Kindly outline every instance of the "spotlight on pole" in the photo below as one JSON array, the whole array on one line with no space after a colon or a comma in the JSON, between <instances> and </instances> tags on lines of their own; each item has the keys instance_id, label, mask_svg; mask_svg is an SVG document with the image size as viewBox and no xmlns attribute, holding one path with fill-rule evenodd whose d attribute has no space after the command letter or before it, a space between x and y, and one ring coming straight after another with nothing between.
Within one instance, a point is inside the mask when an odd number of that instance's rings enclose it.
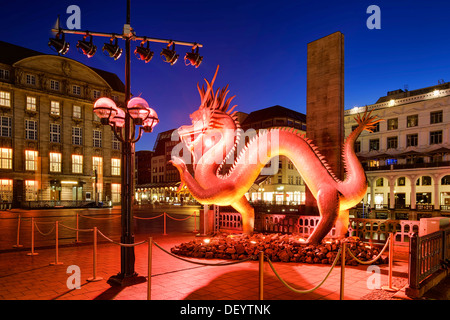
<instances>
[{"instance_id":1,"label":"spotlight on pole","mask_svg":"<svg viewBox=\"0 0 450 320\"><path fill-rule=\"evenodd\" d=\"M114 58L114 60L115 60L119 59L122 53L122 49L118 46L118 39L116 38L111 38L110 43L104 43L102 50L107 52L110 57ZM113 40L115 40L114 44L113 45Z\"/></svg>"},{"instance_id":2,"label":"spotlight on pole","mask_svg":"<svg viewBox=\"0 0 450 320\"><path fill-rule=\"evenodd\" d=\"M203 57L199 55L198 50L199 52L199 47L196 45L194 45L191 52L186 53L184 60L185 60L185 64L186 66L191 65L197 67L195 68L199 67L202 61Z\"/></svg>"},{"instance_id":3,"label":"spotlight on pole","mask_svg":"<svg viewBox=\"0 0 450 320\"><path fill-rule=\"evenodd\" d=\"M91 57L96 53L97 47L93 44L92 40L92 36L88 34L86 34L83 38L83 40L79 40L76 46L79 50L81 50L83 54L90 58ZM89 35L90 39L90 42L86 41L86 39Z\"/></svg>"},{"instance_id":4,"label":"spotlight on pole","mask_svg":"<svg viewBox=\"0 0 450 320\"><path fill-rule=\"evenodd\" d=\"M69 43L66 42L64 33L60 32L56 34L55 38L50 38L48 44L49 46L54 48L56 52L63 55L67 53L69 49ZM59 37L62 36L62 38Z\"/></svg>"},{"instance_id":5,"label":"spotlight on pole","mask_svg":"<svg viewBox=\"0 0 450 320\"><path fill-rule=\"evenodd\" d=\"M142 60L146 62L144 63L147 63L153 58L154 52L151 51L149 47L149 42L145 40L144 39L141 43L141 45L137 47L136 48L134 52L136 56L139 60ZM147 42L147 46L145 48L144 46L144 42Z\"/></svg>"},{"instance_id":6,"label":"spotlight on pole","mask_svg":"<svg viewBox=\"0 0 450 320\"><path fill-rule=\"evenodd\" d=\"M175 44L172 40L168 45L167 48L163 48L161 53L160 54L163 59L163 61L173 65L177 62L179 56L175 51ZM172 48L170 50L169 48L172 44Z\"/></svg>"}]
</instances>

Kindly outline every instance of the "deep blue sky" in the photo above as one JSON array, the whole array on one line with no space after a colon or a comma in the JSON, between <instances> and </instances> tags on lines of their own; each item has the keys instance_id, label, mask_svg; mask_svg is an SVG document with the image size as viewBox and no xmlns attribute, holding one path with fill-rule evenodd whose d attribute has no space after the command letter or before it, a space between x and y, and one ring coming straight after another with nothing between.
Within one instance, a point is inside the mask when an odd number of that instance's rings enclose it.
<instances>
[{"instance_id":1,"label":"deep blue sky","mask_svg":"<svg viewBox=\"0 0 450 320\"><path fill-rule=\"evenodd\" d=\"M201 43L205 46L199 52L205 57L200 68L186 67L182 58L189 47L176 46L181 58L173 67L163 62L158 55L164 45L154 44L155 57L147 64L132 57L131 90L134 95L142 95L158 113L160 121L152 134L147 134L136 144L136 150L152 150L157 133L189 123L189 114L198 108L199 100L196 83L203 84L203 78L211 79L217 65L221 65L215 88L230 84L230 95L235 95L236 110L248 112L278 104L301 112L306 113L306 65L307 43L340 30L345 35L345 109L373 103L388 91L408 87L412 90L437 84L439 78L450 82L450 18L450 3L446 1L321 1L272 1L256 0L198 1L193 0L175 1L143 1L131 0L131 24L137 35ZM47 44L58 13L64 28L69 16L66 12L67 6L75 4L81 8L81 30L121 33L125 20L126 0L94 1L67 0L53 1L23 1L17 2L0 0L0 39L46 53L53 53ZM75 46L79 36L69 34L66 38L72 45L67 57L94 67L114 72L124 81L124 58L114 61L100 51L105 38L93 38L99 50L90 60L77 52ZM367 7L373 3L381 8L381 29L370 30L366 27Z\"/></svg>"}]
</instances>

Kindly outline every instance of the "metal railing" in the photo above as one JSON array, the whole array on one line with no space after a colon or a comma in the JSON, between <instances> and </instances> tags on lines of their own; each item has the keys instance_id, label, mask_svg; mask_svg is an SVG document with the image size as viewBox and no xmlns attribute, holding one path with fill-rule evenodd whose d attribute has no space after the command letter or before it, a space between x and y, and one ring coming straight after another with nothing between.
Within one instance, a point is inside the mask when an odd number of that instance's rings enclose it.
<instances>
[{"instance_id":1,"label":"metal railing","mask_svg":"<svg viewBox=\"0 0 450 320\"><path fill-rule=\"evenodd\" d=\"M417 232L412 236L410 244L409 279L409 288L413 290L419 290L423 281L436 272L450 263L450 227L424 236L418 236Z\"/></svg>"}]
</instances>

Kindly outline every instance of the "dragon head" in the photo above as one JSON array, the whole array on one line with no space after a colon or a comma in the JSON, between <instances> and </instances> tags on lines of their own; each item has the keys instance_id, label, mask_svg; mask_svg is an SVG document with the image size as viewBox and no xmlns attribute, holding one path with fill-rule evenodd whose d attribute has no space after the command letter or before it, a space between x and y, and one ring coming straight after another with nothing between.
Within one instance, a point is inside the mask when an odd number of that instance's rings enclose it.
<instances>
[{"instance_id":1,"label":"dragon head","mask_svg":"<svg viewBox=\"0 0 450 320\"><path fill-rule=\"evenodd\" d=\"M178 133L183 142L184 142L192 153L194 149L205 151L205 148L210 148L213 144L212 140L217 140L217 138L213 139L213 137L217 137L218 134L223 135L223 130L228 129L234 131L237 129L238 123L233 110L236 106L229 108L231 102L235 96L226 98L229 91L227 86L214 92L213 87L219 68L219 65L211 83L205 79L207 87L197 85L201 99L201 103L199 109L192 113L190 117L193 124L182 126L178 129Z\"/></svg>"}]
</instances>

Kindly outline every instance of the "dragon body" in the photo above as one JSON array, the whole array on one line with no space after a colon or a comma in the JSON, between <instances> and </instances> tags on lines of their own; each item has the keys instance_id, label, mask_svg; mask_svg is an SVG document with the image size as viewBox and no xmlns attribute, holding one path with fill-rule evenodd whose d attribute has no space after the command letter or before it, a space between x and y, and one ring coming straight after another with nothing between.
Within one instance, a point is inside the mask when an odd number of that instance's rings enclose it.
<instances>
[{"instance_id":1,"label":"dragon body","mask_svg":"<svg viewBox=\"0 0 450 320\"><path fill-rule=\"evenodd\" d=\"M192 125L179 127L178 133L192 155L194 176L189 172L185 161L180 157L172 155L172 164L179 170L181 181L180 189L185 184L193 197L202 204L230 205L242 214L243 233L253 233L254 221L254 210L245 196L264 167L275 156L283 155L291 160L316 200L321 218L317 226L307 241L311 243L319 243L335 224L338 235L344 236L348 228L349 218L347 210L360 202L367 190L367 182L365 173L354 151L354 143L363 130L371 131L376 123L380 121L366 112L362 117L357 116L358 127L345 139L342 156L345 166L345 180L339 180L334 174L316 146L296 129L285 127L261 130L239 150L237 157L233 156L240 143L241 131L234 107L229 108L232 97L226 100L228 86L221 90L213 91L212 87L217 75L217 70L211 83L206 80L207 89L198 87L201 98L200 108L191 115ZM224 172L224 165L231 155L234 161L230 168Z\"/></svg>"}]
</instances>

